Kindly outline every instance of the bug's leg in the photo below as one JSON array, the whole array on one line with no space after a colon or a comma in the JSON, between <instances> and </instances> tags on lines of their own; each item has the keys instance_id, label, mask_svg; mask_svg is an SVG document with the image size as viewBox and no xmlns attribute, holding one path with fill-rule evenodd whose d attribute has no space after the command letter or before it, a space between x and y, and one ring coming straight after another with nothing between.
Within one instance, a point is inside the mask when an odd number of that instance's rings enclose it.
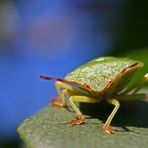
<instances>
[{"instance_id":1,"label":"bug's leg","mask_svg":"<svg viewBox=\"0 0 148 148\"><path fill-rule=\"evenodd\" d=\"M114 99L107 99L107 102L115 106L112 112L111 113L103 126L103 128L107 133L112 134L113 132L112 128L109 127L113 118L120 106L120 104L118 100Z\"/></svg>"},{"instance_id":2,"label":"bug's leg","mask_svg":"<svg viewBox=\"0 0 148 148\"><path fill-rule=\"evenodd\" d=\"M59 97L55 98L51 101L51 105L55 107L65 107L66 106L66 102L65 100L66 98L64 97L70 93L71 95L71 93L76 94L81 94L81 92L75 89L69 85L63 82L57 81L56 80L55 84Z\"/></svg>"},{"instance_id":3,"label":"bug's leg","mask_svg":"<svg viewBox=\"0 0 148 148\"><path fill-rule=\"evenodd\" d=\"M143 79L141 79L141 80L137 85L133 91L132 93L134 94L137 93L144 84L148 83L148 73L144 75Z\"/></svg>"},{"instance_id":4,"label":"bug's leg","mask_svg":"<svg viewBox=\"0 0 148 148\"><path fill-rule=\"evenodd\" d=\"M148 83L148 73L146 74L145 74L143 78L138 82L123 92L122 94L126 94L130 92L132 92L132 94L134 94L138 91L139 91L140 88L146 83Z\"/></svg>"},{"instance_id":5,"label":"bug's leg","mask_svg":"<svg viewBox=\"0 0 148 148\"><path fill-rule=\"evenodd\" d=\"M129 95L121 95L117 96L118 98L118 100L122 101L126 101L139 100L148 99L148 94L133 94Z\"/></svg>"},{"instance_id":6,"label":"bug's leg","mask_svg":"<svg viewBox=\"0 0 148 148\"><path fill-rule=\"evenodd\" d=\"M69 100L71 105L73 109L76 113L79 119L78 120L74 119L69 122L73 125L77 125L75 124L79 125L84 123L85 117L84 116L78 108L74 103L75 102L83 102L90 103L94 103L98 102L98 100L87 96L71 96Z\"/></svg>"},{"instance_id":7,"label":"bug's leg","mask_svg":"<svg viewBox=\"0 0 148 148\"><path fill-rule=\"evenodd\" d=\"M63 90L59 92L61 97L57 97L51 100L51 105L55 107L65 107L66 105L65 99L65 95L69 94L67 92L67 90Z\"/></svg>"}]
</instances>

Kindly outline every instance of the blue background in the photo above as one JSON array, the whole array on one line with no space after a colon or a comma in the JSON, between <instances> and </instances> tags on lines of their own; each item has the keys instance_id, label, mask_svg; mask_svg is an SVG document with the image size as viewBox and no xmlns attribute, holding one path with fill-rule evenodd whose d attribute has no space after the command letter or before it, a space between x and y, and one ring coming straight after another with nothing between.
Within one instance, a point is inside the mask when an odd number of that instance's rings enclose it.
<instances>
[{"instance_id":1,"label":"blue background","mask_svg":"<svg viewBox=\"0 0 148 148\"><path fill-rule=\"evenodd\" d=\"M38 75L44 75L63 78L68 73L78 66L90 60L99 56L109 55L114 48L118 53L137 47L145 47L148 42L146 41L137 43L137 46L133 46L132 40L126 39L129 33L126 20L131 19L125 14L130 14L128 10L137 10L137 3L131 7L133 1L129 2L121 0L100 0L98 1L80 0L12 0L0 1L0 82L0 137L13 138L17 138L16 128L23 120L34 114L49 104L51 99L57 95L54 85L54 82L50 82L39 79ZM120 46L122 50L118 50ZM124 31L128 32L126 35Z\"/></svg>"}]
</instances>

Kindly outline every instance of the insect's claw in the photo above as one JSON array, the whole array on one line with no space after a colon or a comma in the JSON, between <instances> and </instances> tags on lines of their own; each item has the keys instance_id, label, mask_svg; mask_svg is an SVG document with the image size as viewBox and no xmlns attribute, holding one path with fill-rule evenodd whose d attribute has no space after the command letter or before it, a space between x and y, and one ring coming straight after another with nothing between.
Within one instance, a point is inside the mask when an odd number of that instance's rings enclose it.
<instances>
[{"instance_id":1,"label":"insect's claw","mask_svg":"<svg viewBox=\"0 0 148 148\"><path fill-rule=\"evenodd\" d=\"M83 117L79 117L81 118L76 120L77 119L73 119L68 122L72 125L80 125L84 123L86 122L84 122L85 118L82 116Z\"/></svg>"},{"instance_id":2,"label":"insect's claw","mask_svg":"<svg viewBox=\"0 0 148 148\"><path fill-rule=\"evenodd\" d=\"M60 107L61 108L66 107L66 104L62 103L59 102L60 98L59 97L55 97L57 98L52 99L51 104L51 106L56 107Z\"/></svg>"},{"instance_id":3,"label":"insect's claw","mask_svg":"<svg viewBox=\"0 0 148 148\"><path fill-rule=\"evenodd\" d=\"M50 105L54 107L58 107L62 108L66 107L66 105L62 103L55 103L55 102Z\"/></svg>"},{"instance_id":4,"label":"insect's claw","mask_svg":"<svg viewBox=\"0 0 148 148\"><path fill-rule=\"evenodd\" d=\"M109 134L114 134L113 129L109 127L107 128L103 128L104 131Z\"/></svg>"},{"instance_id":5,"label":"insect's claw","mask_svg":"<svg viewBox=\"0 0 148 148\"><path fill-rule=\"evenodd\" d=\"M72 125L80 125L84 123L84 121L79 119L80 120L78 120L72 119L74 120L71 120L68 122Z\"/></svg>"}]
</instances>

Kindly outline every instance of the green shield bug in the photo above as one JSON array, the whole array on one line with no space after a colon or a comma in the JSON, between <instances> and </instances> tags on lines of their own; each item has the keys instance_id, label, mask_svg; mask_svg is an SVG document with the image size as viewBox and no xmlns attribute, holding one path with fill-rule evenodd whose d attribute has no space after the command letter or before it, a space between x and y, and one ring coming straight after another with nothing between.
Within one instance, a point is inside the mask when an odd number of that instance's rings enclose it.
<instances>
[{"instance_id":1,"label":"green shield bug","mask_svg":"<svg viewBox=\"0 0 148 148\"><path fill-rule=\"evenodd\" d=\"M141 86L148 82L148 73L144 75L144 77L137 83L131 87L126 89L127 84L134 75L137 69L141 68L144 64L139 61L126 58L118 57L120 58L112 57L100 57L89 62L79 67L68 74L66 76L64 79L58 78L49 77L41 76L39 77L48 80L56 80L55 84L59 97L51 101L53 106L61 107L65 107L66 103L65 99L68 94L69 98L69 102L71 106L76 113L79 119L77 120L70 120L70 124L74 125L78 125L82 124L86 120L84 116L74 102L80 102L95 103L99 102L104 99L109 103L115 106L113 110L107 119L102 128L108 133L113 133L112 127L110 129L110 124L114 116L119 108L122 101L126 101L140 99L148 99L148 94L141 94L137 93Z\"/></svg>"}]
</instances>

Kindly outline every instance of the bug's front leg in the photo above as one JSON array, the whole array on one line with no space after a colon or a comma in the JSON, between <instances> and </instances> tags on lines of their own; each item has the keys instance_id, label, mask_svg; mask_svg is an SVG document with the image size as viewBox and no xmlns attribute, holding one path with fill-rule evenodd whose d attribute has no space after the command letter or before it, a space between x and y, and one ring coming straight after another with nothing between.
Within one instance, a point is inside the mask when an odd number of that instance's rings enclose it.
<instances>
[{"instance_id":1,"label":"bug's front leg","mask_svg":"<svg viewBox=\"0 0 148 148\"><path fill-rule=\"evenodd\" d=\"M113 118L120 106L120 104L118 100L114 99L107 99L107 102L115 106L115 107L111 113L103 126L103 128L107 133L112 134L113 133L113 129L111 128L110 127L111 122Z\"/></svg>"},{"instance_id":2,"label":"bug's front leg","mask_svg":"<svg viewBox=\"0 0 148 148\"><path fill-rule=\"evenodd\" d=\"M78 108L74 103L75 102L83 102L90 103L94 103L98 102L98 100L87 96L71 96L69 100L72 107L76 113L79 119L78 120L74 119L73 119L69 122L73 125L79 125L84 123L85 117L84 116Z\"/></svg>"},{"instance_id":3,"label":"bug's front leg","mask_svg":"<svg viewBox=\"0 0 148 148\"><path fill-rule=\"evenodd\" d=\"M60 97L57 97L51 100L51 105L54 107L65 107L66 106L65 99L65 95L69 94L67 92L67 90L63 90L61 91L60 92Z\"/></svg>"},{"instance_id":4,"label":"bug's front leg","mask_svg":"<svg viewBox=\"0 0 148 148\"><path fill-rule=\"evenodd\" d=\"M65 96L71 94L69 95L74 94L79 94L80 96L81 92L75 89L69 85L63 82L57 81L56 80L55 84L59 97L55 97L57 98L52 99L51 104L52 106L57 107L66 107L66 100L65 102L66 98Z\"/></svg>"}]
</instances>

